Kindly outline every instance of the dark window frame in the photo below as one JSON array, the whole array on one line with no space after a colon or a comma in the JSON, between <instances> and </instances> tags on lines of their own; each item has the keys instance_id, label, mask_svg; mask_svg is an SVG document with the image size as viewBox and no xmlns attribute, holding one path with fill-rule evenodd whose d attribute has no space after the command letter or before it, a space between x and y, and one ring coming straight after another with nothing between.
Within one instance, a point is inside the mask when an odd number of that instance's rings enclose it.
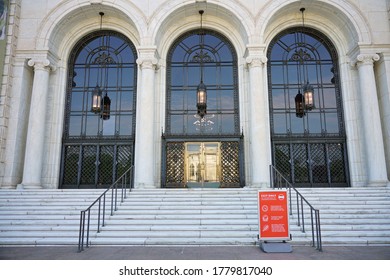
<instances>
[{"instance_id":1,"label":"dark window frame","mask_svg":"<svg viewBox=\"0 0 390 280\"><path fill-rule=\"evenodd\" d=\"M267 53L268 62L267 67L268 71L269 109L273 163L296 187L344 187L349 186L349 178L347 148L347 138L345 130L344 114L340 81L338 55L336 49L328 38L317 29L295 27L284 30L275 37L270 44ZM315 94L315 108L311 111L307 111L303 117L297 117L294 99L298 91L307 80L314 86ZM306 68L300 68L305 65L310 65ZM294 70L295 67L304 70ZM315 78L310 80L306 77ZM321 58L324 54L326 58Z\"/></svg>"},{"instance_id":2,"label":"dark window frame","mask_svg":"<svg viewBox=\"0 0 390 280\"><path fill-rule=\"evenodd\" d=\"M68 73L65 106L64 128L63 133L60 184L61 188L102 188L110 185L133 164L134 143L135 135L137 88L137 74L138 68L136 63L137 53L135 46L128 38L117 32L109 30L100 30L91 33L80 39L73 48L68 61ZM104 65L115 79L107 76L107 83L102 88L106 85L108 95L111 99L110 120L103 120L100 115L90 111L91 101L91 92L96 85L94 81L95 74L90 75L90 69L97 69L100 65ZM71 126L71 116L78 116L80 129L78 134L73 132ZM73 96L75 92L83 96L78 100ZM95 127L84 121L91 120L97 125ZM108 134L103 129L110 127ZM76 69L81 72L74 74ZM91 128L96 128L90 134Z\"/></svg>"}]
</instances>

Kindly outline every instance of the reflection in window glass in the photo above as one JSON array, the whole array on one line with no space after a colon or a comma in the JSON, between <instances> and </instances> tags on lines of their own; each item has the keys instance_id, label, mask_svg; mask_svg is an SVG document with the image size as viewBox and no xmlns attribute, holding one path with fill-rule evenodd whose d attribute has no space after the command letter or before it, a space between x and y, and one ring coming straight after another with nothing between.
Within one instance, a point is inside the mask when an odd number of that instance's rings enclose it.
<instances>
[{"instance_id":1,"label":"reflection in window glass","mask_svg":"<svg viewBox=\"0 0 390 280\"><path fill-rule=\"evenodd\" d=\"M348 187L348 163L346 153L346 143L338 67L338 56L332 43L322 33L310 28L305 28L305 34L301 28L292 28L283 31L274 38L269 47L267 55L269 101L272 151L273 163L276 169L296 187ZM303 94L303 86L308 82L314 87L314 108L300 110L296 110L305 107L298 101L303 99L298 94Z\"/></svg>"},{"instance_id":2,"label":"reflection in window glass","mask_svg":"<svg viewBox=\"0 0 390 280\"><path fill-rule=\"evenodd\" d=\"M124 36L115 32L102 30L89 34L80 40L72 50L68 64L68 76L65 117L63 140L63 149L60 177L60 183L62 188L106 188L120 177L132 166L133 160L135 121L136 97L137 68L136 61L136 51L134 45ZM96 86L100 87L103 97L107 94L111 102L109 115L91 111L92 92Z\"/></svg>"},{"instance_id":3,"label":"reflection in window glass","mask_svg":"<svg viewBox=\"0 0 390 280\"><path fill-rule=\"evenodd\" d=\"M273 115L274 123L274 132L278 134L281 133L286 133L287 129L286 120L286 115L284 114L275 114Z\"/></svg>"},{"instance_id":4,"label":"reflection in window glass","mask_svg":"<svg viewBox=\"0 0 390 280\"><path fill-rule=\"evenodd\" d=\"M274 108L284 108L286 107L285 100L285 94L284 89L273 89L273 104L272 104Z\"/></svg>"},{"instance_id":5,"label":"reflection in window glass","mask_svg":"<svg viewBox=\"0 0 390 280\"><path fill-rule=\"evenodd\" d=\"M69 93L68 98L70 105L67 112L68 116L68 120L65 126L65 131L66 137L82 137L86 136L91 137L111 137L117 135L129 136L133 135L135 124L126 121L134 121L125 116L130 112L135 111L135 103L134 96L136 92L136 75L135 71L136 67L134 51L129 41L118 34L106 31L102 31L97 33L89 35L90 39L86 38L84 42L79 44L74 53L73 58L75 63L70 65L70 77L72 80L72 87L68 89ZM91 112L91 98L92 92L97 85L101 88L103 96L107 94L111 101L110 115L110 119L103 120L99 113L95 114ZM81 116L74 116L76 113L85 116L83 124Z\"/></svg>"},{"instance_id":6,"label":"reflection in window glass","mask_svg":"<svg viewBox=\"0 0 390 280\"><path fill-rule=\"evenodd\" d=\"M304 120L301 118L297 118L295 114L294 112L292 115L291 113L289 117L291 121L291 126L290 130L292 134L304 134L305 130L304 129ZM282 131L281 133L283 133Z\"/></svg>"},{"instance_id":7,"label":"reflection in window glass","mask_svg":"<svg viewBox=\"0 0 390 280\"><path fill-rule=\"evenodd\" d=\"M278 114L273 114L272 125L272 133L280 135L303 135L308 133L314 135L322 135L327 133L338 134L343 133L340 121L334 121L342 119L341 99L340 95L336 93L336 85L334 75L336 64L332 61L330 50L324 45L322 40L312 33L306 33L303 37L301 30L297 29L282 34L275 40L270 48L269 53L270 60L268 62L269 72L271 73L269 81L271 113L277 110L284 109L288 113L285 120ZM314 87L314 101L315 107L310 111L305 112L303 116L297 117L296 110L295 97L299 92L303 94L303 85L308 82ZM328 115L329 109L337 109L337 114ZM299 38L305 38L305 42L299 42ZM332 119L332 124L326 123Z\"/></svg>"},{"instance_id":8,"label":"reflection in window glass","mask_svg":"<svg viewBox=\"0 0 390 280\"><path fill-rule=\"evenodd\" d=\"M81 131L81 116L71 116L69 119L69 136L79 136Z\"/></svg>"},{"instance_id":9,"label":"reflection in window glass","mask_svg":"<svg viewBox=\"0 0 390 280\"><path fill-rule=\"evenodd\" d=\"M311 113L311 112L307 114L308 124L308 132L311 133L319 134L322 132L322 128L325 128L323 123L321 122L320 113L316 112Z\"/></svg>"},{"instance_id":10,"label":"reflection in window glass","mask_svg":"<svg viewBox=\"0 0 390 280\"><path fill-rule=\"evenodd\" d=\"M328 133L338 133L339 127L337 115L337 113L330 113L326 114L326 129Z\"/></svg>"},{"instance_id":11,"label":"reflection in window glass","mask_svg":"<svg viewBox=\"0 0 390 280\"><path fill-rule=\"evenodd\" d=\"M71 110L74 111L82 111L83 109L83 92L79 91L74 91L72 95L71 104Z\"/></svg>"},{"instance_id":12,"label":"reflection in window glass","mask_svg":"<svg viewBox=\"0 0 390 280\"><path fill-rule=\"evenodd\" d=\"M94 115L88 115L86 119L86 123L85 128L83 127L84 132L85 130L85 135L90 136L95 136L95 137L99 135L99 119Z\"/></svg>"}]
</instances>

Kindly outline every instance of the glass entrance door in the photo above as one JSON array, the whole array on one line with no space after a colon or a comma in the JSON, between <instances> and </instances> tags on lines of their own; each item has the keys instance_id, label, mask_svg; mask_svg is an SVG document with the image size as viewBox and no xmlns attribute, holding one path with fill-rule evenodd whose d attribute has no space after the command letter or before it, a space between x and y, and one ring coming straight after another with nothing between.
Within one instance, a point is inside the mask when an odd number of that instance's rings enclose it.
<instances>
[{"instance_id":1,"label":"glass entrance door","mask_svg":"<svg viewBox=\"0 0 390 280\"><path fill-rule=\"evenodd\" d=\"M185 143L185 179L187 187L219 187L221 174L220 169L220 158L221 160L220 151L220 143L216 142L198 142L194 143Z\"/></svg>"}]
</instances>

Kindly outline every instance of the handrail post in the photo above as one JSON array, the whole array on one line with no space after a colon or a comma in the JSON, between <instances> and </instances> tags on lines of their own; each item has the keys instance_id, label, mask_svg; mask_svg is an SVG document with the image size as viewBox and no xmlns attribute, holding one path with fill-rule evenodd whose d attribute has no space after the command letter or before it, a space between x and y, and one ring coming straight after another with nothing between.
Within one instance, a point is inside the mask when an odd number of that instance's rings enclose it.
<instances>
[{"instance_id":1,"label":"handrail post","mask_svg":"<svg viewBox=\"0 0 390 280\"><path fill-rule=\"evenodd\" d=\"M299 197L298 193L296 193L297 205L297 212L298 222L298 226L300 226L300 212L299 201Z\"/></svg>"},{"instance_id":2,"label":"handrail post","mask_svg":"<svg viewBox=\"0 0 390 280\"><path fill-rule=\"evenodd\" d=\"M97 231L99 234L100 230L100 219L101 205L101 199L99 199L98 214L98 220Z\"/></svg>"},{"instance_id":3,"label":"handrail post","mask_svg":"<svg viewBox=\"0 0 390 280\"><path fill-rule=\"evenodd\" d=\"M303 204L303 200L302 196L300 196L301 202L301 207L302 223L302 232L305 232L305 228L304 213Z\"/></svg>"},{"instance_id":4,"label":"handrail post","mask_svg":"<svg viewBox=\"0 0 390 280\"><path fill-rule=\"evenodd\" d=\"M113 212L114 200L114 190L112 187L111 192L111 216L113 216Z\"/></svg>"},{"instance_id":5,"label":"handrail post","mask_svg":"<svg viewBox=\"0 0 390 280\"><path fill-rule=\"evenodd\" d=\"M103 196L103 212L102 227L106 226L105 225L105 216L106 210L105 212L106 206L106 191Z\"/></svg>"},{"instance_id":6,"label":"handrail post","mask_svg":"<svg viewBox=\"0 0 390 280\"><path fill-rule=\"evenodd\" d=\"M118 185L119 184L115 183L115 206L114 210L117 211L117 189Z\"/></svg>"},{"instance_id":7,"label":"handrail post","mask_svg":"<svg viewBox=\"0 0 390 280\"><path fill-rule=\"evenodd\" d=\"M89 246L89 237L90 221L90 213L91 211L89 207L88 212L88 216L87 231L86 245L87 249Z\"/></svg>"},{"instance_id":8,"label":"handrail post","mask_svg":"<svg viewBox=\"0 0 390 280\"><path fill-rule=\"evenodd\" d=\"M289 202L290 212L290 214L291 216L293 211L292 206L292 202L291 191L291 187L289 184L289 200L290 204Z\"/></svg>"},{"instance_id":9,"label":"handrail post","mask_svg":"<svg viewBox=\"0 0 390 280\"><path fill-rule=\"evenodd\" d=\"M121 184L122 185L121 190L121 203L123 203L124 199L124 190L125 186L124 181L124 177L122 177Z\"/></svg>"},{"instance_id":10,"label":"handrail post","mask_svg":"<svg viewBox=\"0 0 390 280\"><path fill-rule=\"evenodd\" d=\"M312 247L315 247L315 243L314 228L314 224L313 211L315 211L315 210L311 208L310 212L311 214L311 218L312 234Z\"/></svg>"},{"instance_id":11,"label":"handrail post","mask_svg":"<svg viewBox=\"0 0 390 280\"><path fill-rule=\"evenodd\" d=\"M79 239L78 252L79 252L83 251L84 243L84 236L85 218L85 211L81 211L80 216L80 224L79 235Z\"/></svg>"},{"instance_id":12,"label":"handrail post","mask_svg":"<svg viewBox=\"0 0 390 280\"><path fill-rule=\"evenodd\" d=\"M317 233L317 249L320 251L322 251L322 241L321 232L320 219L320 215L319 210L316 210L316 217Z\"/></svg>"},{"instance_id":13,"label":"handrail post","mask_svg":"<svg viewBox=\"0 0 390 280\"><path fill-rule=\"evenodd\" d=\"M124 195L124 199L128 198L127 197L127 174L125 174L124 178L125 176L125 184Z\"/></svg>"}]
</instances>

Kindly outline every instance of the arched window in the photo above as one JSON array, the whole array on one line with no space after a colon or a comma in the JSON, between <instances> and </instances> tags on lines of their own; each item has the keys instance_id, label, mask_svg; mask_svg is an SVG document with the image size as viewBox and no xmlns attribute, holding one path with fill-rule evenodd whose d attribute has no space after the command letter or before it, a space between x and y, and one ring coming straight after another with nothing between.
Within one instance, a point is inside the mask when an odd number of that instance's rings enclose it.
<instances>
[{"instance_id":1,"label":"arched window","mask_svg":"<svg viewBox=\"0 0 390 280\"><path fill-rule=\"evenodd\" d=\"M133 164L133 148L135 128L136 89L137 72L135 47L127 38L118 33L104 30L90 34L81 40L74 48L70 56L67 89L63 144L62 167L60 184L63 188L92 187L105 187L113 182L128 168Z\"/></svg>"},{"instance_id":2,"label":"arched window","mask_svg":"<svg viewBox=\"0 0 390 280\"><path fill-rule=\"evenodd\" d=\"M240 132L237 62L237 56L233 46L224 36L214 31L201 29L188 32L179 37L170 48L167 58L166 125L163 140L162 186L169 187L236 187L244 185L244 160L242 146L242 136Z\"/></svg>"},{"instance_id":3,"label":"arched window","mask_svg":"<svg viewBox=\"0 0 390 280\"><path fill-rule=\"evenodd\" d=\"M267 54L268 60L268 80L272 144L273 148L273 161L276 167L297 186L348 186L348 180L346 139L340 87L338 64L338 56L332 43L321 33L313 29L305 28L303 33L301 28L292 28L280 33L271 43ZM314 104L309 104L307 99L305 103L304 92L309 82L312 87Z\"/></svg>"},{"instance_id":4,"label":"arched window","mask_svg":"<svg viewBox=\"0 0 390 280\"><path fill-rule=\"evenodd\" d=\"M230 135L239 134L238 90L237 75L237 58L233 48L226 38L219 34L208 30L196 31L187 33L179 38L172 47L168 55L167 79L166 128L166 134L179 135L199 135L200 133L211 135ZM200 127L199 118L196 116L197 112L197 98L196 94L197 88L202 79L207 88L207 113L205 117L207 122L202 124L208 127ZM203 32L201 36L199 32Z\"/></svg>"}]
</instances>

